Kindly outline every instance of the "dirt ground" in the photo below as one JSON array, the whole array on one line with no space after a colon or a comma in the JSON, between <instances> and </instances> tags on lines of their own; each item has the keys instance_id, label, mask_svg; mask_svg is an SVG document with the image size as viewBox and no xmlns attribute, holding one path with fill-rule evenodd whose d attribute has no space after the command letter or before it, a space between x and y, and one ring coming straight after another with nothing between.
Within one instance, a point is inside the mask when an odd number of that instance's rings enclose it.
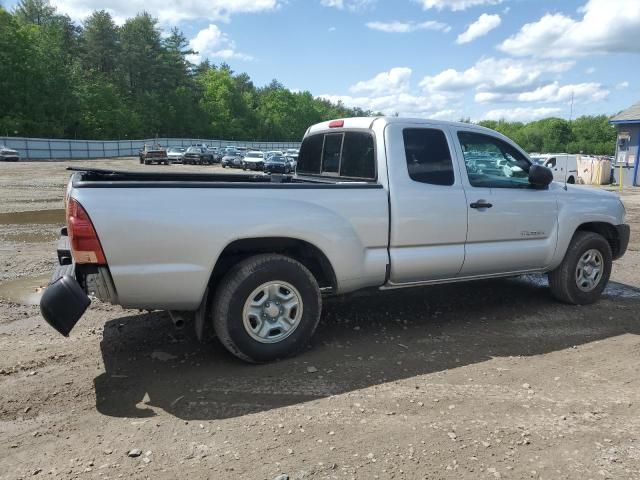
<instances>
[{"instance_id":1,"label":"dirt ground","mask_svg":"<svg viewBox=\"0 0 640 480\"><path fill-rule=\"evenodd\" d=\"M296 358L263 366L249 366L228 355L215 339L200 345L189 327L177 332L164 312L142 313L95 302L68 339L60 336L44 323L37 306L40 287L46 285L55 261L55 241L63 219L62 200L69 162L0 164L0 478L72 478L351 479L495 479L640 479L640 189L622 192L634 236L628 254L615 265L612 281L600 303L587 307L570 307L553 301L541 276L414 289L374 295L362 294L326 302L322 322L309 350ZM131 160L91 162L94 166L169 170L209 170L220 167L167 166L144 167Z\"/></svg>"}]
</instances>

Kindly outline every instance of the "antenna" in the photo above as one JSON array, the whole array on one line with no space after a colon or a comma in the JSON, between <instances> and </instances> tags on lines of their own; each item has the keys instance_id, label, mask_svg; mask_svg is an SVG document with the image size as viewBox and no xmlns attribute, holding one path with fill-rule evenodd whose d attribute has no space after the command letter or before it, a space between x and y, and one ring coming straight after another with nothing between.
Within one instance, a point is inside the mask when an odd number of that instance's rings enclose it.
<instances>
[{"instance_id":1,"label":"antenna","mask_svg":"<svg viewBox=\"0 0 640 480\"><path fill-rule=\"evenodd\" d=\"M568 190L567 184L568 170L569 161L569 157L568 150L569 152L568 145L566 147L567 154L566 152L565 164L564 185L565 192L567 190ZM568 119L569 124L569 128L571 128L571 124L573 116L574 96L574 90L572 90L571 95L570 112L569 121Z\"/></svg>"}]
</instances>

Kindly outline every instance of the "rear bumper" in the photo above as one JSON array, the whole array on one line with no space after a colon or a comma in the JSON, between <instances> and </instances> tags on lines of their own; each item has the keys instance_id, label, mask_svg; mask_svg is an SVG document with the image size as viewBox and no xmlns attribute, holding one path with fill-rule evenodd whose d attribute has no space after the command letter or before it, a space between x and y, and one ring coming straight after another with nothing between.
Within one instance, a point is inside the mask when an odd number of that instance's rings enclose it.
<instances>
[{"instance_id":1,"label":"rear bumper","mask_svg":"<svg viewBox=\"0 0 640 480\"><path fill-rule=\"evenodd\" d=\"M617 231L617 241L618 245L613 258L614 260L620 258L625 254L628 247L629 242L630 238L630 226L626 224L616 225L615 227Z\"/></svg>"}]
</instances>

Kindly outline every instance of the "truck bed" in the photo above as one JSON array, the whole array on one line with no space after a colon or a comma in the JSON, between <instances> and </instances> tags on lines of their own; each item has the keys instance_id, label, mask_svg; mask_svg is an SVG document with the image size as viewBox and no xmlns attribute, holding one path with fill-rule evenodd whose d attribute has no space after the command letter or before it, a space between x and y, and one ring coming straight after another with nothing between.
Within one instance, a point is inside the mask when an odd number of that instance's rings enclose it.
<instances>
[{"instance_id":1,"label":"truck bed","mask_svg":"<svg viewBox=\"0 0 640 480\"><path fill-rule=\"evenodd\" d=\"M194 310L198 308L217 260L221 254L239 239L256 239L257 245L282 243L283 237L314 246L332 260L337 280L336 294L384 284L388 259L388 242L389 220L388 194L381 184L374 182L347 181L336 178L313 179L281 175L136 172L74 168L69 195L83 206L93 223L105 254L118 296L118 303L128 308L158 308L172 310Z\"/></svg>"}]
</instances>

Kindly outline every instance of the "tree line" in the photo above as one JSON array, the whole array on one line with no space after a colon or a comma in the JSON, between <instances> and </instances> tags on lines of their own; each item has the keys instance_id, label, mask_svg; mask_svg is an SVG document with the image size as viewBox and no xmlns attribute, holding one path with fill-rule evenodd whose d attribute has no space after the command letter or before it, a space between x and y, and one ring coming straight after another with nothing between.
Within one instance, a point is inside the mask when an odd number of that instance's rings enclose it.
<instances>
[{"instance_id":1,"label":"tree line","mask_svg":"<svg viewBox=\"0 0 640 480\"><path fill-rule=\"evenodd\" d=\"M256 87L247 74L234 72L226 63L215 65L206 60L195 66L187 60L193 52L182 32L175 27L166 37L162 35L156 19L147 13L142 13L117 26L108 11L95 11L79 26L67 16L59 14L48 0L21 0L11 12L0 8L0 135L38 136L56 138L115 139L161 136L284 141L299 140L309 125L333 118L364 115L372 113L313 97L310 92L292 92L275 80L265 87Z\"/></svg>"},{"instance_id":2,"label":"tree line","mask_svg":"<svg viewBox=\"0 0 640 480\"><path fill-rule=\"evenodd\" d=\"M216 138L233 140L298 141L309 125L333 118L373 115L372 112L317 98L309 92L292 92L276 80L263 87L257 87L246 73L235 73L227 63L216 65L206 60L196 65L188 60L193 53L184 34L176 27L163 37L156 19L144 12L117 26L109 13L103 10L94 12L80 25L60 13L46 0L21 0L11 12L0 8L0 135L55 138L102 139L148 138L154 136ZM612 154L615 148L615 131L605 116L579 118L573 122L552 118L529 123L494 121L479 122L510 137L528 151Z\"/></svg>"},{"instance_id":3,"label":"tree line","mask_svg":"<svg viewBox=\"0 0 640 480\"><path fill-rule=\"evenodd\" d=\"M581 153L595 155L614 155L617 136L615 127L609 123L609 117L604 115L596 116L582 116L572 121L559 118L548 118L528 123L500 121L481 121L479 124L497 131L510 138L528 152L549 153L549 152L558 153L562 152L574 154Z\"/></svg>"}]
</instances>

